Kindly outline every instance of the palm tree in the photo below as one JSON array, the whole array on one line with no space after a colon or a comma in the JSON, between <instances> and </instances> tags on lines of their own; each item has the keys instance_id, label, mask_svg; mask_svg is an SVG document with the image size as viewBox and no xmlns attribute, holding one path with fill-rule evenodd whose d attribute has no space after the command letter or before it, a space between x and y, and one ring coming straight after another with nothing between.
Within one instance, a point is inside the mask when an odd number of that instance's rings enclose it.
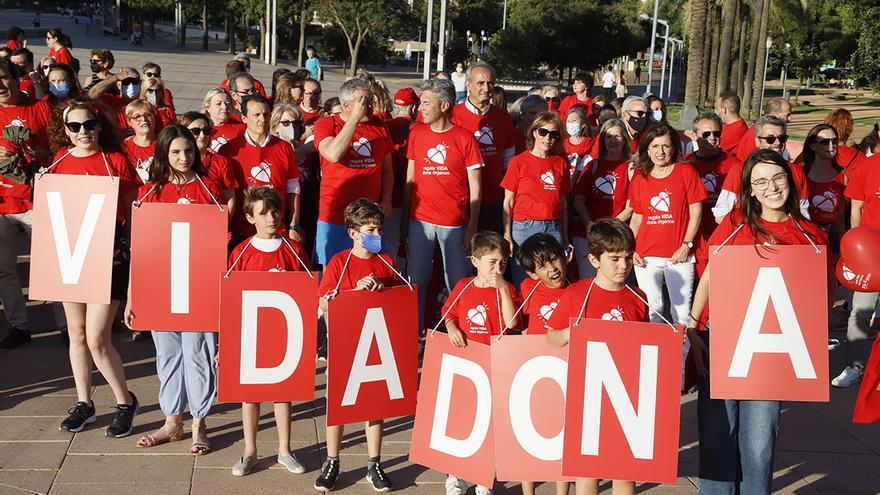
<instances>
[{"instance_id":1,"label":"palm tree","mask_svg":"<svg viewBox=\"0 0 880 495\"><path fill-rule=\"evenodd\" d=\"M730 76L731 62L731 53L733 41L735 20L737 4L737 0L724 0L723 5L723 17L718 60L716 97L723 91L728 89Z\"/></svg>"},{"instance_id":2,"label":"palm tree","mask_svg":"<svg viewBox=\"0 0 880 495\"><path fill-rule=\"evenodd\" d=\"M699 104L702 76L704 46L706 42L705 35L705 30L708 7L708 0L691 0L691 27L688 40L687 79L684 102L683 115L689 110L694 113Z\"/></svg>"},{"instance_id":3,"label":"palm tree","mask_svg":"<svg viewBox=\"0 0 880 495\"><path fill-rule=\"evenodd\" d=\"M756 59L756 65L755 76L753 84L754 85L750 110L760 113L759 109L763 104L761 97L762 87L764 83L765 71L765 59L767 50L766 43L768 32L769 16L771 0L764 0L762 8L761 19L761 24L759 32L759 38L758 53Z\"/></svg>"},{"instance_id":4,"label":"palm tree","mask_svg":"<svg viewBox=\"0 0 880 495\"><path fill-rule=\"evenodd\" d=\"M754 4L752 7L752 17L753 19L752 32L748 60L748 64L745 78L743 82L742 113L746 118L749 118L751 111L753 84L755 78L758 47L760 40L761 20L764 2L770 0L754 0Z\"/></svg>"},{"instance_id":5,"label":"palm tree","mask_svg":"<svg viewBox=\"0 0 880 495\"><path fill-rule=\"evenodd\" d=\"M713 63L719 59L721 27L721 12L719 11L717 1L712 7L710 18L711 34L711 56L706 62L709 74L708 81L708 86L705 95L705 99L706 105L710 107L714 105L714 101L718 93L718 87L722 85L719 81L718 76L718 63Z\"/></svg>"}]
</instances>

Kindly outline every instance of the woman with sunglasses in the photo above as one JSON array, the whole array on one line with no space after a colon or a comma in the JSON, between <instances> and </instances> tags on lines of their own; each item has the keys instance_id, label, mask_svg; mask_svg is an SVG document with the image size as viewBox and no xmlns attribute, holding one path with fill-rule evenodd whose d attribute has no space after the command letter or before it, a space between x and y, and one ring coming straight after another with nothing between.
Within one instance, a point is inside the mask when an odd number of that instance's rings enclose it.
<instances>
[{"instance_id":1,"label":"woman with sunglasses","mask_svg":"<svg viewBox=\"0 0 880 495\"><path fill-rule=\"evenodd\" d=\"M130 217L129 204L137 189L136 174L125 156L118 151L118 138L116 128L95 101L81 97L69 100L55 108L49 130L51 145L56 154L49 169L49 173L114 177L119 183L119 202L117 208L116 244L112 269L111 300L109 304L63 302L69 337L69 354L77 395L77 401L59 427L61 431L80 432L86 425L96 421L96 412L92 399L92 364L95 364L110 387L117 403L115 415L104 435L119 438L129 435L138 406L137 398L128 390L122 361L111 339L111 328L121 300L125 299L129 272L129 256L122 224Z\"/></svg>"},{"instance_id":2,"label":"woman with sunglasses","mask_svg":"<svg viewBox=\"0 0 880 495\"><path fill-rule=\"evenodd\" d=\"M636 250L633 254L634 271L640 288L646 293L649 306L657 310L651 312L651 322L663 323L661 314L666 312L662 290L666 287L673 323L684 325L688 320L695 270L694 246L698 243L703 200L707 194L695 169L690 164L679 161L681 146L678 131L662 122L648 128L639 142L634 175L629 186L629 203L633 211L630 225L636 237Z\"/></svg>"},{"instance_id":3,"label":"woman with sunglasses","mask_svg":"<svg viewBox=\"0 0 880 495\"><path fill-rule=\"evenodd\" d=\"M560 93L559 89L555 86L551 85L546 85L541 87L539 95L547 101L549 111L556 111L559 109L561 100ZM561 118L565 115L560 115Z\"/></svg>"},{"instance_id":4,"label":"woman with sunglasses","mask_svg":"<svg viewBox=\"0 0 880 495\"><path fill-rule=\"evenodd\" d=\"M217 334L213 332L152 331L152 337L155 345L157 374L160 382L159 405L165 416L165 423L156 432L142 436L137 442L137 446L146 448L183 439L183 411L188 405L192 419L192 442L190 453L195 456L207 454L211 449L205 419L210 411L216 391L216 378L214 360L217 343ZM171 203L183 208L191 204L215 204L218 193L216 186L204 173L196 143L190 131L182 125L173 124L161 130L156 145L156 153L150 171L150 181L139 188L135 208L141 203ZM125 324L130 327L134 317L129 300L124 312Z\"/></svg>"},{"instance_id":5,"label":"woman with sunglasses","mask_svg":"<svg viewBox=\"0 0 880 495\"><path fill-rule=\"evenodd\" d=\"M143 99L133 101L126 106L125 113L129 125L135 133L122 141L122 150L136 171L141 183L147 183L149 179L149 170L153 159L157 129L157 117L155 107L149 102Z\"/></svg>"},{"instance_id":6,"label":"woman with sunglasses","mask_svg":"<svg viewBox=\"0 0 880 495\"><path fill-rule=\"evenodd\" d=\"M845 226L843 216L846 206L844 192L847 181L847 172L838 162L839 141L836 129L828 124L818 124L807 133L802 154L803 167L807 180L810 219L829 234L832 250L836 251Z\"/></svg>"},{"instance_id":7,"label":"woman with sunglasses","mask_svg":"<svg viewBox=\"0 0 880 495\"><path fill-rule=\"evenodd\" d=\"M211 119L203 113L190 111L183 114L177 122L186 127L194 137L199 153L202 168L206 176L214 182L220 191L219 201L227 206L230 217L236 208L235 190L239 188L239 183L235 176L232 164L229 159L211 150L210 146L214 132L211 123Z\"/></svg>"},{"instance_id":8,"label":"woman with sunglasses","mask_svg":"<svg viewBox=\"0 0 880 495\"><path fill-rule=\"evenodd\" d=\"M49 56L53 58L56 62L66 64L76 69L78 68L74 65L74 59L70 52L73 47L70 37L65 34L58 28L52 28L47 31L46 40L47 46L49 49Z\"/></svg>"},{"instance_id":9,"label":"woman with sunglasses","mask_svg":"<svg viewBox=\"0 0 880 495\"><path fill-rule=\"evenodd\" d=\"M698 374L699 485L701 494L769 494L774 471L773 460L780 415L780 401L712 399L710 395L709 367L709 339L712 334L709 323L703 326L693 317L689 317L687 333ZM737 245L754 246L763 257L771 253L774 245L827 245L827 235L801 215L797 189L790 164L779 154L770 150L758 150L748 157L738 178L741 184L741 200L730 214L726 215L707 243L713 247ZM709 308L711 262L701 277L690 314L701 315ZM833 256L828 256L828 266L833 267ZM829 274L828 280L832 285L835 278Z\"/></svg>"},{"instance_id":10,"label":"woman with sunglasses","mask_svg":"<svg viewBox=\"0 0 880 495\"><path fill-rule=\"evenodd\" d=\"M210 123L213 130L212 140L210 146L210 150L214 152L219 152L220 148L228 142L240 136L244 133L246 126L242 123L238 117L233 114L233 108L232 98L230 94L226 89L219 87L208 91L203 101L202 109L202 113L210 117Z\"/></svg>"},{"instance_id":11,"label":"woman with sunglasses","mask_svg":"<svg viewBox=\"0 0 880 495\"><path fill-rule=\"evenodd\" d=\"M526 150L511 160L501 184L504 190L503 209L503 219L504 237L510 245L512 254L527 239L538 232L552 235L562 246L568 246L568 215L567 206L570 189L569 168L562 145L562 124L556 112L546 111L537 115L529 127L526 139ZM519 262L515 261L511 268L513 282L517 287L527 277Z\"/></svg>"},{"instance_id":12,"label":"woman with sunglasses","mask_svg":"<svg viewBox=\"0 0 880 495\"><path fill-rule=\"evenodd\" d=\"M167 104L165 97L165 89L164 84L161 79L153 78L145 78L141 86L140 94L140 98L149 102L155 107L156 114L160 119L158 130L177 121L177 117L173 107Z\"/></svg>"}]
</instances>

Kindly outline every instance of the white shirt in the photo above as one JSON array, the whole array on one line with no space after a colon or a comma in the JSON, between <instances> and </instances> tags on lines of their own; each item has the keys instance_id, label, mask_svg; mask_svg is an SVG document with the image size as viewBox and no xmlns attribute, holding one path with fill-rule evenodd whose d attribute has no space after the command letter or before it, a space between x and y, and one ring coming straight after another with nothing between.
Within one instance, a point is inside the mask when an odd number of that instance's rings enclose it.
<instances>
[{"instance_id":1,"label":"white shirt","mask_svg":"<svg viewBox=\"0 0 880 495\"><path fill-rule=\"evenodd\" d=\"M613 73L607 70L602 76L603 88L612 88L615 83L615 77Z\"/></svg>"},{"instance_id":2,"label":"white shirt","mask_svg":"<svg viewBox=\"0 0 880 495\"><path fill-rule=\"evenodd\" d=\"M451 75L451 79L453 83L456 92L466 92L466 76L463 72L461 73L456 72Z\"/></svg>"}]
</instances>

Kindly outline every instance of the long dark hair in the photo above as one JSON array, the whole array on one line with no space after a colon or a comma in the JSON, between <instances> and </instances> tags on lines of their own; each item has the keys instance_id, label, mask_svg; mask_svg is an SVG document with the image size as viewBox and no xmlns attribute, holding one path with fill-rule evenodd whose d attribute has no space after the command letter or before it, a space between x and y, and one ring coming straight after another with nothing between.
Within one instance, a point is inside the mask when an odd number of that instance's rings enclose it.
<instances>
[{"instance_id":1,"label":"long dark hair","mask_svg":"<svg viewBox=\"0 0 880 495\"><path fill-rule=\"evenodd\" d=\"M810 130L806 136L802 153L805 174L809 174L812 166L815 161L815 153L811 146L817 143L818 139L818 135L821 131L828 130L832 131L837 139L839 134L836 128L832 125L823 123L815 126ZM834 170L838 172L842 171L843 167L838 163L839 151L832 163Z\"/></svg>"},{"instance_id":2,"label":"long dark hair","mask_svg":"<svg viewBox=\"0 0 880 495\"><path fill-rule=\"evenodd\" d=\"M769 163L781 167L787 176L788 196L784 204L785 211L797 224L802 218L800 208L800 200L798 196L798 189L793 177L791 166L780 154L772 150L767 149L756 151L749 156L743 166L741 178L741 189L738 203L743 222L752 232L757 244L761 244L769 237L769 233L760 221L762 206L756 197L752 195L752 189L751 176L753 168L760 163Z\"/></svg>"},{"instance_id":3,"label":"long dark hair","mask_svg":"<svg viewBox=\"0 0 880 495\"><path fill-rule=\"evenodd\" d=\"M198 147L192 134L185 126L178 124L172 124L163 128L157 139L155 148L154 157L149 169L150 182L155 185L158 194L163 186L169 180L182 176L170 164L168 157L171 144L175 139L181 138L185 139L192 145L194 153L194 159L191 169L194 173L200 176L204 176L204 171Z\"/></svg>"},{"instance_id":4,"label":"long dark hair","mask_svg":"<svg viewBox=\"0 0 880 495\"><path fill-rule=\"evenodd\" d=\"M677 130L662 121L649 127L639 141L635 164L636 171L647 177L655 166L648 153L649 148L654 139L665 136L669 136L672 144L670 163L674 164L681 161L680 151L681 149L681 140Z\"/></svg>"},{"instance_id":5,"label":"long dark hair","mask_svg":"<svg viewBox=\"0 0 880 495\"><path fill-rule=\"evenodd\" d=\"M73 47L72 41L70 37L64 33L58 28L51 28L47 30L49 34L57 39L59 44L71 50Z\"/></svg>"}]
</instances>

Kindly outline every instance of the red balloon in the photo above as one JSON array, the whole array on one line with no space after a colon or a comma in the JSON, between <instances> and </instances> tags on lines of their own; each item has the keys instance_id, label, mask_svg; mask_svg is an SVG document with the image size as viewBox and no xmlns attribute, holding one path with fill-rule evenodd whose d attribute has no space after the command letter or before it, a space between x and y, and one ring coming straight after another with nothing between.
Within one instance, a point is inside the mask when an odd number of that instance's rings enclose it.
<instances>
[{"instance_id":1,"label":"red balloon","mask_svg":"<svg viewBox=\"0 0 880 495\"><path fill-rule=\"evenodd\" d=\"M865 271L840 257L836 265L836 276L841 285L851 290L858 292L880 292L880 277L878 277L878 272L873 272Z\"/></svg>"},{"instance_id":2,"label":"red balloon","mask_svg":"<svg viewBox=\"0 0 880 495\"><path fill-rule=\"evenodd\" d=\"M847 260L849 266L855 266L859 268L862 273L880 273L880 230L874 228L863 226L859 226L845 233L841 240L841 258Z\"/></svg>"}]
</instances>

